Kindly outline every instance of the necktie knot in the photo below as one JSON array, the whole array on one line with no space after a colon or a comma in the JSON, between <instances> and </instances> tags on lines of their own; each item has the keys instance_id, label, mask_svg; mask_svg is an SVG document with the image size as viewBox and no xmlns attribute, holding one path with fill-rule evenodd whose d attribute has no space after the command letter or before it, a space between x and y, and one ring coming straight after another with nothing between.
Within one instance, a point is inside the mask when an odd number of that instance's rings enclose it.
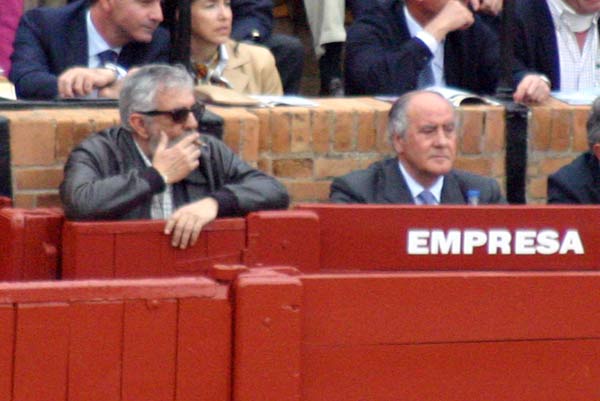
<instances>
[{"instance_id":1,"label":"necktie knot","mask_svg":"<svg viewBox=\"0 0 600 401\"><path fill-rule=\"evenodd\" d=\"M111 50L107 50L102 52L98 53L98 57L100 61L100 65L105 65L109 63L111 63L115 64L118 58L118 54L115 51Z\"/></svg>"},{"instance_id":2,"label":"necktie knot","mask_svg":"<svg viewBox=\"0 0 600 401\"><path fill-rule=\"evenodd\" d=\"M416 197L425 205L435 205L438 203L437 202L433 194L428 190L424 190Z\"/></svg>"}]
</instances>

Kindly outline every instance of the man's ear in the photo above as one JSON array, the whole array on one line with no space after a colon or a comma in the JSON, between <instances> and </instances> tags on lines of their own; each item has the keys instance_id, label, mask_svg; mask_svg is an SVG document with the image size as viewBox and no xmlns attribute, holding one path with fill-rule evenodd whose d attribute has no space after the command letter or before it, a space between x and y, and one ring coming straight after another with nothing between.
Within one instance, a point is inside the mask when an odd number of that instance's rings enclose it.
<instances>
[{"instance_id":1,"label":"man's ear","mask_svg":"<svg viewBox=\"0 0 600 401\"><path fill-rule=\"evenodd\" d=\"M597 143L592 146L592 152L599 161L600 159L600 143Z\"/></svg>"},{"instance_id":2,"label":"man's ear","mask_svg":"<svg viewBox=\"0 0 600 401\"><path fill-rule=\"evenodd\" d=\"M141 115L136 113L131 113L128 119L129 124L138 136L144 139L149 139L150 135L148 131L146 122L145 117Z\"/></svg>"},{"instance_id":3,"label":"man's ear","mask_svg":"<svg viewBox=\"0 0 600 401\"><path fill-rule=\"evenodd\" d=\"M403 137L395 133L392 137L392 145L397 155L398 154L402 154L404 145L404 141Z\"/></svg>"}]
</instances>

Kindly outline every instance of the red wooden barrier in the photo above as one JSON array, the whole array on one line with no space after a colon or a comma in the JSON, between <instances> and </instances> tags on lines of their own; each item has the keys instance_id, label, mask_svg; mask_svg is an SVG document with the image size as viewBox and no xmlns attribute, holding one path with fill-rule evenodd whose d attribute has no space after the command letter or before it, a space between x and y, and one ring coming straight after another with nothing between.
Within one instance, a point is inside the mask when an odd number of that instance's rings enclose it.
<instances>
[{"instance_id":1,"label":"red wooden barrier","mask_svg":"<svg viewBox=\"0 0 600 401\"><path fill-rule=\"evenodd\" d=\"M90 278L112 278L159 277L196 274L204 274L215 264L228 263L232 264L241 263L246 242L246 230L245 219L220 219L204 227L197 242L194 246L184 250L173 248L170 243L170 237L163 233L165 222L161 221L83 222L66 222L63 231L63 250L62 257L63 277L71 279Z\"/></svg>"},{"instance_id":2,"label":"red wooden barrier","mask_svg":"<svg viewBox=\"0 0 600 401\"><path fill-rule=\"evenodd\" d=\"M59 264L61 237L61 229L63 222L63 213L57 209L31 209L1 208L0 213L0 280L47 280L56 278Z\"/></svg>"},{"instance_id":3,"label":"red wooden barrier","mask_svg":"<svg viewBox=\"0 0 600 401\"><path fill-rule=\"evenodd\" d=\"M0 401L42 401L55 400L81 401L131 400L160 401L191 400L230 401L231 353L231 309L228 299L228 288L205 278L57 282L0 284Z\"/></svg>"},{"instance_id":4,"label":"red wooden barrier","mask_svg":"<svg viewBox=\"0 0 600 401\"><path fill-rule=\"evenodd\" d=\"M280 265L293 266L305 272L318 271L319 267L320 249L319 222L318 217L314 212L306 211L263 211L249 214L247 218L248 246L244 261L247 266L252 267Z\"/></svg>"},{"instance_id":5,"label":"red wooden barrier","mask_svg":"<svg viewBox=\"0 0 600 401\"><path fill-rule=\"evenodd\" d=\"M8 207L12 206L12 202L11 198L3 196L0 196L0 208Z\"/></svg>"},{"instance_id":6,"label":"red wooden barrier","mask_svg":"<svg viewBox=\"0 0 600 401\"><path fill-rule=\"evenodd\" d=\"M236 288L236 308L234 400L247 400L360 401L434 400L455 401L473 400L504 401L592 400L600 398L600 274L593 272L569 273L375 273L299 275L287 278L252 272L240 275Z\"/></svg>"},{"instance_id":7,"label":"red wooden barrier","mask_svg":"<svg viewBox=\"0 0 600 401\"><path fill-rule=\"evenodd\" d=\"M600 236L596 223L600 218L600 208L593 206L450 206L378 205L340 205L307 204L299 205L297 209L314 211L319 216L320 234L320 270L552 270L600 270L600 260L596 251Z\"/></svg>"}]
</instances>

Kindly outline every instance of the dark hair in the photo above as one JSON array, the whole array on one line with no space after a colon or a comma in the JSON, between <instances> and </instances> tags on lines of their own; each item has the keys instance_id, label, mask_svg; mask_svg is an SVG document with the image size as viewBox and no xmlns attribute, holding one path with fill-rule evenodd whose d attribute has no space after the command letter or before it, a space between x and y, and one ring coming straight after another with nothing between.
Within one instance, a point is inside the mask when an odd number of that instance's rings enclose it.
<instances>
[{"instance_id":1,"label":"dark hair","mask_svg":"<svg viewBox=\"0 0 600 401\"><path fill-rule=\"evenodd\" d=\"M191 63L191 48L190 43L191 39L191 2L194 0L169 0L164 3L163 8L165 24L169 28L171 36L171 47L169 60L170 64L179 64L184 66L188 71L192 72L193 70Z\"/></svg>"}]
</instances>

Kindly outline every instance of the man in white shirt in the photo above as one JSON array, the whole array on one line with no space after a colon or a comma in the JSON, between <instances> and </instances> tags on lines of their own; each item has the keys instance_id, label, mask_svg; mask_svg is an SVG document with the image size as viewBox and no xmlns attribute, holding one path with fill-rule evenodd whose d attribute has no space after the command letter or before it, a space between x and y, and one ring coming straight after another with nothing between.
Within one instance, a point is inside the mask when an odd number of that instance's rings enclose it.
<instances>
[{"instance_id":1,"label":"man in white shirt","mask_svg":"<svg viewBox=\"0 0 600 401\"><path fill-rule=\"evenodd\" d=\"M513 97L518 102L539 102L548 98L551 90L572 91L579 91L600 86L600 59L598 18L600 14L600 0L529 0L515 2L515 24L516 28L514 47L516 61L515 72L515 81L519 83Z\"/></svg>"}]
</instances>

